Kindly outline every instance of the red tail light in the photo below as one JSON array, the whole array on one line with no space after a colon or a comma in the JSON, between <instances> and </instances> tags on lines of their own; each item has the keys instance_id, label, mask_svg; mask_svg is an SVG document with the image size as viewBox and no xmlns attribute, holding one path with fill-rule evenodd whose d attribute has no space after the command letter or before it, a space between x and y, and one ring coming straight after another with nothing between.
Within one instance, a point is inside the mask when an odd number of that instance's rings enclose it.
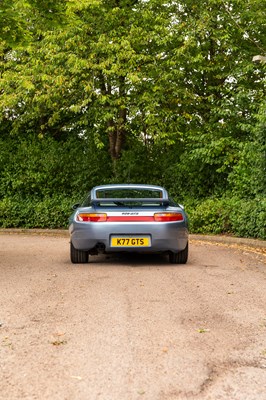
<instances>
[{"instance_id":1,"label":"red tail light","mask_svg":"<svg viewBox=\"0 0 266 400\"><path fill-rule=\"evenodd\" d=\"M79 222L105 222L107 219L107 214L103 213L78 213L76 217L76 220Z\"/></svg>"},{"instance_id":2,"label":"red tail light","mask_svg":"<svg viewBox=\"0 0 266 400\"><path fill-rule=\"evenodd\" d=\"M166 222L183 221L184 219L183 214L181 213L170 213L164 212L166 213L155 213L154 216L154 221L159 222Z\"/></svg>"}]
</instances>

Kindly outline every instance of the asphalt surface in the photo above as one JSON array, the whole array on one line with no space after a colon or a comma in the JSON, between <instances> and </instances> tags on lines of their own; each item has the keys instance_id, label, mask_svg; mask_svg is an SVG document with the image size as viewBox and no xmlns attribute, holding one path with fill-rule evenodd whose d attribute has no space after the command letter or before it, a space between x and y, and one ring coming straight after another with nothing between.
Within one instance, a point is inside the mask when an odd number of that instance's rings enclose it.
<instances>
[{"instance_id":1,"label":"asphalt surface","mask_svg":"<svg viewBox=\"0 0 266 400\"><path fill-rule=\"evenodd\" d=\"M92 262L87 265L72 265L69 260L69 244L66 232L38 231L5 231L0 233L0 399L107 400L181 400L185 399L206 400L266 400L266 315L265 242L247 240L241 243L237 240L191 236L189 261L187 265L170 265L166 256L124 255L90 257Z\"/></svg>"}]
</instances>

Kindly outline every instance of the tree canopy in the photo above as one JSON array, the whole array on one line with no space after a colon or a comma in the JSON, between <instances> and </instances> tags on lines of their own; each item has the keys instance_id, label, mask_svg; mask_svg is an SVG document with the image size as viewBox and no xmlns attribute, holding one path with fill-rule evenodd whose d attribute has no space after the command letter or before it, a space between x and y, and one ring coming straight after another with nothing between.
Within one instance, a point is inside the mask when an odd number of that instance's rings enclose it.
<instances>
[{"instance_id":1,"label":"tree canopy","mask_svg":"<svg viewBox=\"0 0 266 400\"><path fill-rule=\"evenodd\" d=\"M265 66L251 62L254 55L266 53L266 10L264 2L257 0L205 0L198 2L187 0L82 0L57 1L17 0L10 2L3 0L1 4L0 34L2 39L0 43L0 139L18 144L22 141L58 143L72 142L73 155L82 142L85 157L103 180L155 181L167 185L173 193L185 198L201 199L228 193L249 198L265 194ZM104 159L104 165L94 168L96 162Z\"/></svg>"}]
</instances>

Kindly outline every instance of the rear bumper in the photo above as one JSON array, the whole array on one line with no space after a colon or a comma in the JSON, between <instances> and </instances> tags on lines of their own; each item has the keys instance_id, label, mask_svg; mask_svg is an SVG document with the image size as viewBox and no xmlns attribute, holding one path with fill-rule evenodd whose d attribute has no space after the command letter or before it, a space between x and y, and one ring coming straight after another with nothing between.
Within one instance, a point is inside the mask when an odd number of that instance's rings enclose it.
<instances>
[{"instance_id":1,"label":"rear bumper","mask_svg":"<svg viewBox=\"0 0 266 400\"><path fill-rule=\"evenodd\" d=\"M83 223L73 222L69 228L70 238L73 245L77 250L93 251L99 244L104 247L106 252L119 252L123 251L130 252L167 252L165 251L177 252L184 250L188 242L188 229L185 222L176 222L158 223L154 222L150 223L143 223L141 222L132 224L128 223ZM151 239L149 247L111 247L111 239L112 235L126 236L135 237L133 236L149 235Z\"/></svg>"}]
</instances>

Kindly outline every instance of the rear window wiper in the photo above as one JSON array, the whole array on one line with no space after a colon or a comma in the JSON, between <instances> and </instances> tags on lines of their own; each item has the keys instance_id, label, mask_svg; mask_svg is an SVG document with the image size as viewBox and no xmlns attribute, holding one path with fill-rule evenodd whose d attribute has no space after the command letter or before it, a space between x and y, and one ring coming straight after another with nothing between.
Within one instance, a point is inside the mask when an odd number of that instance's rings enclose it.
<instances>
[{"instance_id":1,"label":"rear window wiper","mask_svg":"<svg viewBox=\"0 0 266 400\"><path fill-rule=\"evenodd\" d=\"M124 207L125 205L125 203L118 201L114 201L113 203L118 206Z\"/></svg>"}]
</instances>

